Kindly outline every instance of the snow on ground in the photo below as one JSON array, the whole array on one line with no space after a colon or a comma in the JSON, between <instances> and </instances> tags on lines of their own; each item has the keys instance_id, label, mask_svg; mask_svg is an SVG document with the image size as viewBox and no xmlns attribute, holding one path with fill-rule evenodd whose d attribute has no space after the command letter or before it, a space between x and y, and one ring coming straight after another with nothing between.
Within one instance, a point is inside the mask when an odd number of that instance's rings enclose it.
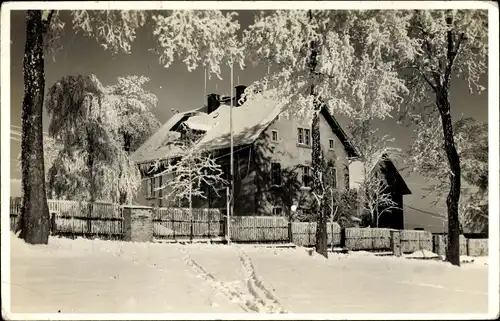
<instances>
[{"instance_id":1,"label":"snow on ground","mask_svg":"<svg viewBox=\"0 0 500 321\"><path fill-rule=\"evenodd\" d=\"M438 261L376 256L370 253L332 254L326 259L316 254L310 255L305 248L279 249L234 244L230 246L203 244L178 245L174 244L132 243L94 240L51 238L48 246L29 246L11 235L11 288L12 312L79 313L85 312L102 313L110 312L119 313L253 313L257 312L284 313L487 313L488 271L485 258L474 258L474 263L465 264L460 268Z\"/></svg>"}]
</instances>

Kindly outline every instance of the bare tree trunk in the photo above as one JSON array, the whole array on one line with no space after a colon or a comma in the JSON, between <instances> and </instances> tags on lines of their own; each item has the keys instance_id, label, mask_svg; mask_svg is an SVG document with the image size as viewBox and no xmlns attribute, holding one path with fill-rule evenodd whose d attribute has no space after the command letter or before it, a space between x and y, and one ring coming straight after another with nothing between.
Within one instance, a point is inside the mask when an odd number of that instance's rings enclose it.
<instances>
[{"instance_id":1,"label":"bare tree trunk","mask_svg":"<svg viewBox=\"0 0 500 321\"><path fill-rule=\"evenodd\" d=\"M460 248L459 244L460 228L458 212L458 208L460 196L461 182L461 177L460 160L454 142L452 122L450 111L450 106L447 88L441 88L436 94L436 103L440 112L445 143L445 149L451 171L450 180L450 190L447 197L448 227L448 235L447 260L454 265L460 266Z\"/></svg>"},{"instance_id":2,"label":"bare tree trunk","mask_svg":"<svg viewBox=\"0 0 500 321\"><path fill-rule=\"evenodd\" d=\"M312 160L313 182L312 190L318 198L316 239L315 248L317 253L322 255L327 258L328 254L327 250L328 246L327 223L327 215L328 209L325 200L326 200L323 182L324 181L322 176L324 171L322 150L320 144L319 111L317 111L313 119L312 130Z\"/></svg>"},{"instance_id":3,"label":"bare tree trunk","mask_svg":"<svg viewBox=\"0 0 500 321\"><path fill-rule=\"evenodd\" d=\"M22 144L21 148L22 166L22 185L23 197L21 219L21 229L20 238L31 244L47 244L50 231L50 222L49 211L46 197L42 122L44 89L45 85L44 72L44 58L43 53L44 37L50 18L46 22L42 18L42 12L38 10L28 10L26 14L26 39L23 63L24 87L24 97L22 107Z\"/></svg>"},{"instance_id":4,"label":"bare tree trunk","mask_svg":"<svg viewBox=\"0 0 500 321\"><path fill-rule=\"evenodd\" d=\"M323 159L320 136L320 129L319 125L321 105L315 98L314 115L312 123L311 137L312 143L312 161L313 183L312 190L318 198L318 212L316 236L316 242L315 244L316 252L328 258L328 254L327 250L328 246L327 233L327 207L322 177L325 169ZM314 75L317 64L317 45L315 41L311 41L310 45L311 49L311 54L309 58L309 66L311 73L312 84L310 90L310 95L316 96L314 85ZM311 21L313 18L311 9L309 12L309 17Z\"/></svg>"}]
</instances>

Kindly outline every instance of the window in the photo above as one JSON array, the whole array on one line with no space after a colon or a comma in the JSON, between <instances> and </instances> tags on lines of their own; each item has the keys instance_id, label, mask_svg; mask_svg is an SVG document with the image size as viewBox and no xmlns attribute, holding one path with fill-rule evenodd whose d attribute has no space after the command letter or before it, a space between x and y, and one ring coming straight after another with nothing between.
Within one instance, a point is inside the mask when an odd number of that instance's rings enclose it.
<instances>
[{"instance_id":1,"label":"window","mask_svg":"<svg viewBox=\"0 0 500 321\"><path fill-rule=\"evenodd\" d=\"M278 140L278 131L276 130L272 130L272 137L271 137L273 142L277 142Z\"/></svg>"},{"instance_id":2,"label":"window","mask_svg":"<svg viewBox=\"0 0 500 321\"><path fill-rule=\"evenodd\" d=\"M271 165L271 185L276 186L280 186L281 184L281 167L280 163L274 162L272 162Z\"/></svg>"},{"instance_id":3,"label":"window","mask_svg":"<svg viewBox=\"0 0 500 321\"><path fill-rule=\"evenodd\" d=\"M311 187L312 183L311 171L309 166L304 166L306 165L302 166L302 187Z\"/></svg>"},{"instance_id":4,"label":"window","mask_svg":"<svg viewBox=\"0 0 500 321\"><path fill-rule=\"evenodd\" d=\"M310 146L311 142L310 143L311 139L311 134L309 129L304 129L304 135L305 141L305 145Z\"/></svg>"},{"instance_id":5,"label":"window","mask_svg":"<svg viewBox=\"0 0 500 321\"><path fill-rule=\"evenodd\" d=\"M332 183L332 188L335 189L337 188L337 171L335 167L333 167L332 169L331 167Z\"/></svg>"},{"instance_id":6,"label":"window","mask_svg":"<svg viewBox=\"0 0 500 321\"><path fill-rule=\"evenodd\" d=\"M310 146L311 142L311 133L310 129L302 128L298 128L298 133L297 131L298 138L297 136L298 142L298 144L303 145Z\"/></svg>"},{"instance_id":7,"label":"window","mask_svg":"<svg viewBox=\"0 0 500 321\"><path fill-rule=\"evenodd\" d=\"M272 212L273 210L272 214L273 212L273 216L281 216L282 214L282 208L280 207L273 207Z\"/></svg>"},{"instance_id":8,"label":"window","mask_svg":"<svg viewBox=\"0 0 500 321\"><path fill-rule=\"evenodd\" d=\"M158 177L157 176L158 183L157 187L159 188L163 186L163 181L162 183L163 177L163 175L162 175ZM157 191L158 195L159 198L161 199L163 195L163 189L161 189Z\"/></svg>"},{"instance_id":9,"label":"window","mask_svg":"<svg viewBox=\"0 0 500 321\"><path fill-rule=\"evenodd\" d=\"M335 148L335 140L333 139L329 139L329 148L330 150L334 150Z\"/></svg>"},{"instance_id":10,"label":"window","mask_svg":"<svg viewBox=\"0 0 500 321\"><path fill-rule=\"evenodd\" d=\"M155 196L155 188L159 186L157 185L159 182L158 178L157 178L153 176L147 179L146 192L146 197L149 198L154 198Z\"/></svg>"}]
</instances>

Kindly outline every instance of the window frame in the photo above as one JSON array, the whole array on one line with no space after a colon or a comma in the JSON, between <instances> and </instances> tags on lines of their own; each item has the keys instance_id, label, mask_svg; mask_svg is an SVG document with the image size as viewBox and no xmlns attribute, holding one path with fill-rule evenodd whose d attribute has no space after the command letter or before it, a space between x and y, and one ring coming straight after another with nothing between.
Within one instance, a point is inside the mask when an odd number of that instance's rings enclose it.
<instances>
[{"instance_id":1,"label":"window frame","mask_svg":"<svg viewBox=\"0 0 500 321\"><path fill-rule=\"evenodd\" d=\"M281 168L281 163L278 161L271 161L270 170L270 180L271 186L280 186L282 185ZM273 165L278 165L278 183L280 184L275 184L274 177L275 170L273 169Z\"/></svg>"},{"instance_id":2,"label":"window frame","mask_svg":"<svg viewBox=\"0 0 500 321\"><path fill-rule=\"evenodd\" d=\"M299 145L303 145L304 143L304 132L303 128L299 127L297 129L297 142Z\"/></svg>"},{"instance_id":3,"label":"window frame","mask_svg":"<svg viewBox=\"0 0 500 321\"><path fill-rule=\"evenodd\" d=\"M271 132L271 141L274 142L278 142L279 140L279 131L276 129L272 129ZM276 134L276 139L274 139L274 134Z\"/></svg>"},{"instance_id":4,"label":"window frame","mask_svg":"<svg viewBox=\"0 0 500 321\"><path fill-rule=\"evenodd\" d=\"M298 146L311 147L312 145L312 134L311 129L303 127L297 127L297 142Z\"/></svg>"},{"instance_id":5,"label":"window frame","mask_svg":"<svg viewBox=\"0 0 500 321\"><path fill-rule=\"evenodd\" d=\"M307 189L311 188L312 180L311 170L311 166L307 165L302 165L301 168L301 188L303 189ZM308 179L307 184L304 184L304 177L307 177ZM307 174L304 173L307 172Z\"/></svg>"},{"instance_id":6,"label":"window frame","mask_svg":"<svg viewBox=\"0 0 500 321\"><path fill-rule=\"evenodd\" d=\"M329 138L329 150L335 150L335 139L333 138Z\"/></svg>"},{"instance_id":7,"label":"window frame","mask_svg":"<svg viewBox=\"0 0 500 321\"><path fill-rule=\"evenodd\" d=\"M337 169L334 165L330 170L332 171L333 183L332 189L333 187L333 189L337 189L338 187L338 176L337 178L338 173Z\"/></svg>"},{"instance_id":8,"label":"window frame","mask_svg":"<svg viewBox=\"0 0 500 321\"><path fill-rule=\"evenodd\" d=\"M283 210L281 206L274 206L272 209L272 216L282 216L283 214ZM275 213L278 212L275 210L279 210L279 213Z\"/></svg>"}]
</instances>

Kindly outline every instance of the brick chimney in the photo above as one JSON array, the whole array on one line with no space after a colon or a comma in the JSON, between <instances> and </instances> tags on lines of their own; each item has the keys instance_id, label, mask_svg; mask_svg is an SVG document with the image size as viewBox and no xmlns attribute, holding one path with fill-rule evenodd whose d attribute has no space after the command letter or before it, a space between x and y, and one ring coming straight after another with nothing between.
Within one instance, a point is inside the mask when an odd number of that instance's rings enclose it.
<instances>
[{"instance_id":1,"label":"brick chimney","mask_svg":"<svg viewBox=\"0 0 500 321\"><path fill-rule=\"evenodd\" d=\"M207 95L207 113L209 114L216 110L220 105L220 95L214 93L210 93L212 94Z\"/></svg>"},{"instance_id":2,"label":"brick chimney","mask_svg":"<svg viewBox=\"0 0 500 321\"><path fill-rule=\"evenodd\" d=\"M245 101L239 102L239 101L242 96L243 95L245 90L248 87L244 85L239 85L235 87L236 92L235 97L235 102L236 106L241 106L244 102Z\"/></svg>"}]
</instances>

